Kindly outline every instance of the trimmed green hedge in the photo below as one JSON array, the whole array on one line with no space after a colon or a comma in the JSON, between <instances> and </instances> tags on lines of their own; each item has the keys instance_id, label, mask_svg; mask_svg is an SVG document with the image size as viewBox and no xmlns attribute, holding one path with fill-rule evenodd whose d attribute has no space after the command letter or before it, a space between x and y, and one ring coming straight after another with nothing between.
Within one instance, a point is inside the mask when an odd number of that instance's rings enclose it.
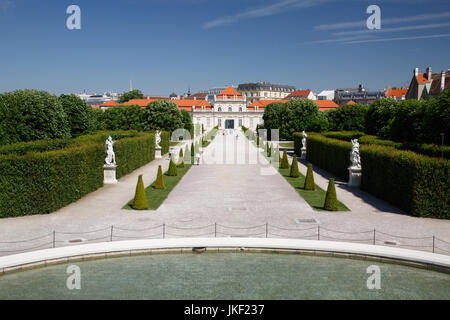
<instances>
[{"instance_id":1,"label":"trimmed green hedge","mask_svg":"<svg viewBox=\"0 0 450 320\"><path fill-rule=\"evenodd\" d=\"M154 160L155 137L154 132L123 132L101 132L93 135L81 136L72 140L67 144L56 141L40 141L8 146L10 154L0 154L0 209L0 217L10 217L51 213L79 199L103 185L103 166L105 155L105 140L110 134L116 142L114 148L118 163L117 172L117 179ZM169 133L162 132L162 144L163 150L168 150L169 140ZM58 147L64 147L58 150L50 150ZM2 147L3 153L7 153L6 149Z\"/></svg>"},{"instance_id":2,"label":"trimmed green hedge","mask_svg":"<svg viewBox=\"0 0 450 320\"><path fill-rule=\"evenodd\" d=\"M450 219L450 181L449 177L450 162L444 159L432 158L409 151L398 150L391 147L379 145L363 145L360 148L361 161L363 170L362 172L361 189L366 191L382 199L415 216ZM310 133L307 139L307 160L327 171L343 179L348 180L348 168L350 164L351 143L326 137L320 134ZM294 133L295 152L301 148L302 133Z\"/></svg>"},{"instance_id":3,"label":"trimmed green hedge","mask_svg":"<svg viewBox=\"0 0 450 320\"><path fill-rule=\"evenodd\" d=\"M329 132L323 133L324 136L330 138L346 141L357 138L360 144L370 144L387 146L395 148L401 150L412 151L416 153L432 157L440 157L442 156L447 159L450 159L450 146L442 146L434 144L427 144L415 142L396 142L389 140L384 140L376 136L370 135L365 135L364 133L355 131L341 131L337 132Z\"/></svg>"},{"instance_id":4,"label":"trimmed green hedge","mask_svg":"<svg viewBox=\"0 0 450 320\"><path fill-rule=\"evenodd\" d=\"M350 165L350 159L351 143L349 142L327 138L321 134L317 133L308 133L307 142L307 160L312 163L333 174L343 179L348 179L348 171L347 169ZM296 154L301 154L302 141L302 133L294 133L293 137L294 143L294 149Z\"/></svg>"}]
</instances>

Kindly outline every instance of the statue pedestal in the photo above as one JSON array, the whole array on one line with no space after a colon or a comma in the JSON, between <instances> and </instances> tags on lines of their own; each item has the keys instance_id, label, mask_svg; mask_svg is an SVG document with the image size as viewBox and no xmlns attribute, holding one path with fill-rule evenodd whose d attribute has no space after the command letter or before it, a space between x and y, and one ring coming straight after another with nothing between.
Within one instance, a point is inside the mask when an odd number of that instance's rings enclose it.
<instances>
[{"instance_id":1,"label":"statue pedestal","mask_svg":"<svg viewBox=\"0 0 450 320\"><path fill-rule=\"evenodd\" d=\"M300 159L305 160L303 159L307 159L306 158L307 153L306 148L302 148L301 150L301 154Z\"/></svg>"},{"instance_id":2,"label":"statue pedestal","mask_svg":"<svg viewBox=\"0 0 450 320\"><path fill-rule=\"evenodd\" d=\"M156 147L155 150L155 159L160 159L162 158L161 149L163 148L159 147Z\"/></svg>"},{"instance_id":3,"label":"statue pedestal","mask_svg":"<svg viewBox=\"0 0 450 320\"><path fill-rule=\"evenodd\" d=\"M360 187L361 181L362 172L362 168L354 167L350 167L348 168L349 172L349 179L348 186L351 187Z\"/></svg>"},{"instance_id":4,"label":"statue pedestal","mask_svg":"<svg viewBox=\"0 0 450 320\"><path fill-rule=\"evenodd\" d=\"M118 182L116 178L116 171L117 165L104 165L104 179L103 183L106 184L117 184Z\"/></svg>"}]
</instances>

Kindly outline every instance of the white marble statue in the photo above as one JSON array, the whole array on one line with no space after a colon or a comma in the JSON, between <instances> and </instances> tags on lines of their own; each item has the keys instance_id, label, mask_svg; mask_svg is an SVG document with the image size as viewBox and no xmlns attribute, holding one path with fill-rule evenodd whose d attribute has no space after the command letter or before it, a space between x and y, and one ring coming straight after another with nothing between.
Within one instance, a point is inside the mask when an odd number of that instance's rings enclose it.
<instances>
[{"instance_id":1,"label":"white marble statue","mask_svg":"<svg viewBox=\"0 0 450 320\"><path fill-rule=\"evenodd\" d=\"M306 141L307 135L304 130L302 133L303 138L302 136L302 149L306 149Z\"/></svg>"},{"instance_id":2,"label":"white marble statue","mask_svg":"<svg viewBox=\"0 0 450 320\"><path fill-rule=\"evenodd\" d=\"M352 168L361 168L361 164L359 150L359 146L358 139L353 139L351 140L352 144L352 149L350 157L350 159L352 163Z\"/></svg>"},{"instance_id":3,"label":"white marble statue","mask_svg":"<svg viewBox=\"0 0 450 320\"><path fill-rule=\"evenodd\" d=\"M116 165L115 152L114 154L113 146L115 142L116 141L113 141L111 136L109 136L105 143L105 151L106 155L105 160L105 165L109 166L113 166Z\"/></svg>"},{"instance_id":4,"label":"white marble statue","mask_svg":"<svg viewBox=\"0 0 450 320\"><path fill-rule=\"evenodd\" d=\"M156 145L156 149L161 149L161 146L159 145L161 141L161 132L160 130L156 130L155 139Z\"/></svg>"}]
</instances>

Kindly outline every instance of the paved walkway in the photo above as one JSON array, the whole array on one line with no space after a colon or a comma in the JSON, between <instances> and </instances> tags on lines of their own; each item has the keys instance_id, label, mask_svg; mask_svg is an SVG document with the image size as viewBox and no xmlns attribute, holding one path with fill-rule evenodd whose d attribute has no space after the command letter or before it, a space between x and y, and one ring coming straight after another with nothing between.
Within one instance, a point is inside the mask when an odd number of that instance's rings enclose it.
<instances>
[{"instance_id":1,"label":"paved walkway","mask_svg":"<svg viewBox=\"0 0 450 320\"><path fill-rule=\"evenodd\" d=\"M202 164L191 168L179 183L159 209L155 211L137 211L120 209L133 197L138 175L143 174L146 187L155 180L158 165L162 164L165 171L169 162L167 158L154 161L121 178L118 184L105 186L74 203L51 214L4 219L0 219L0 242L28 239L51 233L55 230L71 232L88 231L102 229L106 230L83 235L57 234L57 245L68 245L62 241L75 238L90 239L97 241L109 241L110 226L132 229L143 229L164 223L181 229L165 230L166 236L175 235L195 235L215 231L210 228L186 230L186 228L209 225L216 222L220 225L240 227L262 225L254 229L231 230L221 226L217 231L217 236L230 235L264 236L265 231L264 224L289 228L314 228L319 227L342 231L378 230L385 233L410 237L426 237L434 235L450 243L450 221L412 217L404 214L394 207L359 190L348 189L344 183L337 182L337 197L352 210L348 212L315 212L297 193L268 163L260 154L259 150L244 137L242 133L237 131L233 134L223 135L221 131L212 143L204 150ZM326 190L329 174L315 169L315 182ZM5 250L30 247L30 244L0 244L0 255L8 254ZM294 237L300 235L286 230L272 229L271 233ZM148 236L152 233L118 233L124 237ZM346 239L356 240L372 235L368 233L353 235ZM48 237L31 243L45 245L53 239ZM328 237L341 237L347 235L329 232ZM306 166L300 162L300 172L306 174ZM420 240L421 245L432 239ZM155 229L156 234L161 231ZM400 240L402 244L407 242ZM450 251L450 246L446 247Z\"/></svg>"}]
</instances>

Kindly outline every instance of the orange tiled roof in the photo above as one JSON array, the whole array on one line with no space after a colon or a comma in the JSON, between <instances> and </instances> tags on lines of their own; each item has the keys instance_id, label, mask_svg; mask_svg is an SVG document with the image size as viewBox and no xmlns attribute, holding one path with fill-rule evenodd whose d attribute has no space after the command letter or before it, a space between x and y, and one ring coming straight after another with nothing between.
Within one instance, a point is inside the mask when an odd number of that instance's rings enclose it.
<instances>
[{"instance_id":1,"label":"orange tiled roof","mask_svg":"<svg viewBox=\"0 0 450 320\"><path fill-rule=\"evenodd\" d=\"M132 99L127 102L126 102L122 104L127 106L132 105L138 105L142 107L147 107L148 104L154 101L161 100L165 100L163 99Z\"/></svg>"},{"instance_id":2,"label":"orange tiled roof","mask_svg":"<svg viewBox=\"0 0 450 320\"><path fill-rule=\"evenodd\" d=\"M426 77L425 73L419 73L417 77L416 78L417 82L420 84L430 83L430 82Z\"/></svg>"},{"instance_id":3,"label":"orange tiled roof","mask_svg":"<svg viewBox=\"0 0 450 320\"><path fill-rule=\"evenodd\" d=\"M298 90L294 91L285 98L307 98L308 96L311 92L311 90Z\"/></svg>"},{"instance_id":4,"label":"orange tiled roof","mask_svg":"<svg viewBox=\"0 0 450 320\"><path fill-rule=\"evenodd\" d=\"M402 96L406 96L408 90L406 89L387 89L386 93L386 97L392 97L401 98Z\"/></svg>"},{"instance_id":5,"label":"orange tiled roof","mask_svg":"<svg viewBox=\"0 0 450 320\"><path fill-rule=\"evenodd\" d=\"M319 107L320 111L322 111L332 109L339 107L340 106L333 101L331 100L313 100Z\"/></svg>"},{"instance_id":6,"label":"orange tiled roof","mask_svg":"<svg viewBox=\"0 0 450 320\"><path fill-rule=\"evenodd\" d=\"M119 105L118 103L113 100L110 100L100 105L102 107L110 107Z\"/></svg>"},{"instance_id":7,"label":"orange tiled roof","mask_svg":"<svg viewBox=\"0 0 450 320\"><path fill-rule=\"evenodd\" d=\"M100 105L91 105L91 108L95 109L99 109L100 107Z\"/></svg>"},{"instance_id":8,"label":"orange tiled roof","mask_svg":"<svg viewBox=\"0 0 450 320\"><path fill-rule=\"evenodd\" d=\"M347 105L349 105L358 104L352 100L350 100L350 101L345 104Z\"/></svg>"},{"instance_id":9,"label":"orange tiled roof","mask_svg":"<svg viewBox=\"0 0 450 320\"><path fill-rule=\"evenodd\" d=\"M225 96L231 98L235 96L240 97L242 97L242 94L232 87L231 86L227 88L220 93L219 92L218 98L223 98Z\"/></svg>"},{"instance_id":10,"label":"orange tiled roof","mask_svg":"<svg viewBox=\"0 0 450 320\"><path fill-rule=\"evenodd\" d=\"M266 106L271 103L278 102L285 103L289 101L290 100L256 100L251 104L250 104L248 108L250 110L254 110L256 106L257 107L260 109L265 109Z\"/></svg>"}]
</instances>

